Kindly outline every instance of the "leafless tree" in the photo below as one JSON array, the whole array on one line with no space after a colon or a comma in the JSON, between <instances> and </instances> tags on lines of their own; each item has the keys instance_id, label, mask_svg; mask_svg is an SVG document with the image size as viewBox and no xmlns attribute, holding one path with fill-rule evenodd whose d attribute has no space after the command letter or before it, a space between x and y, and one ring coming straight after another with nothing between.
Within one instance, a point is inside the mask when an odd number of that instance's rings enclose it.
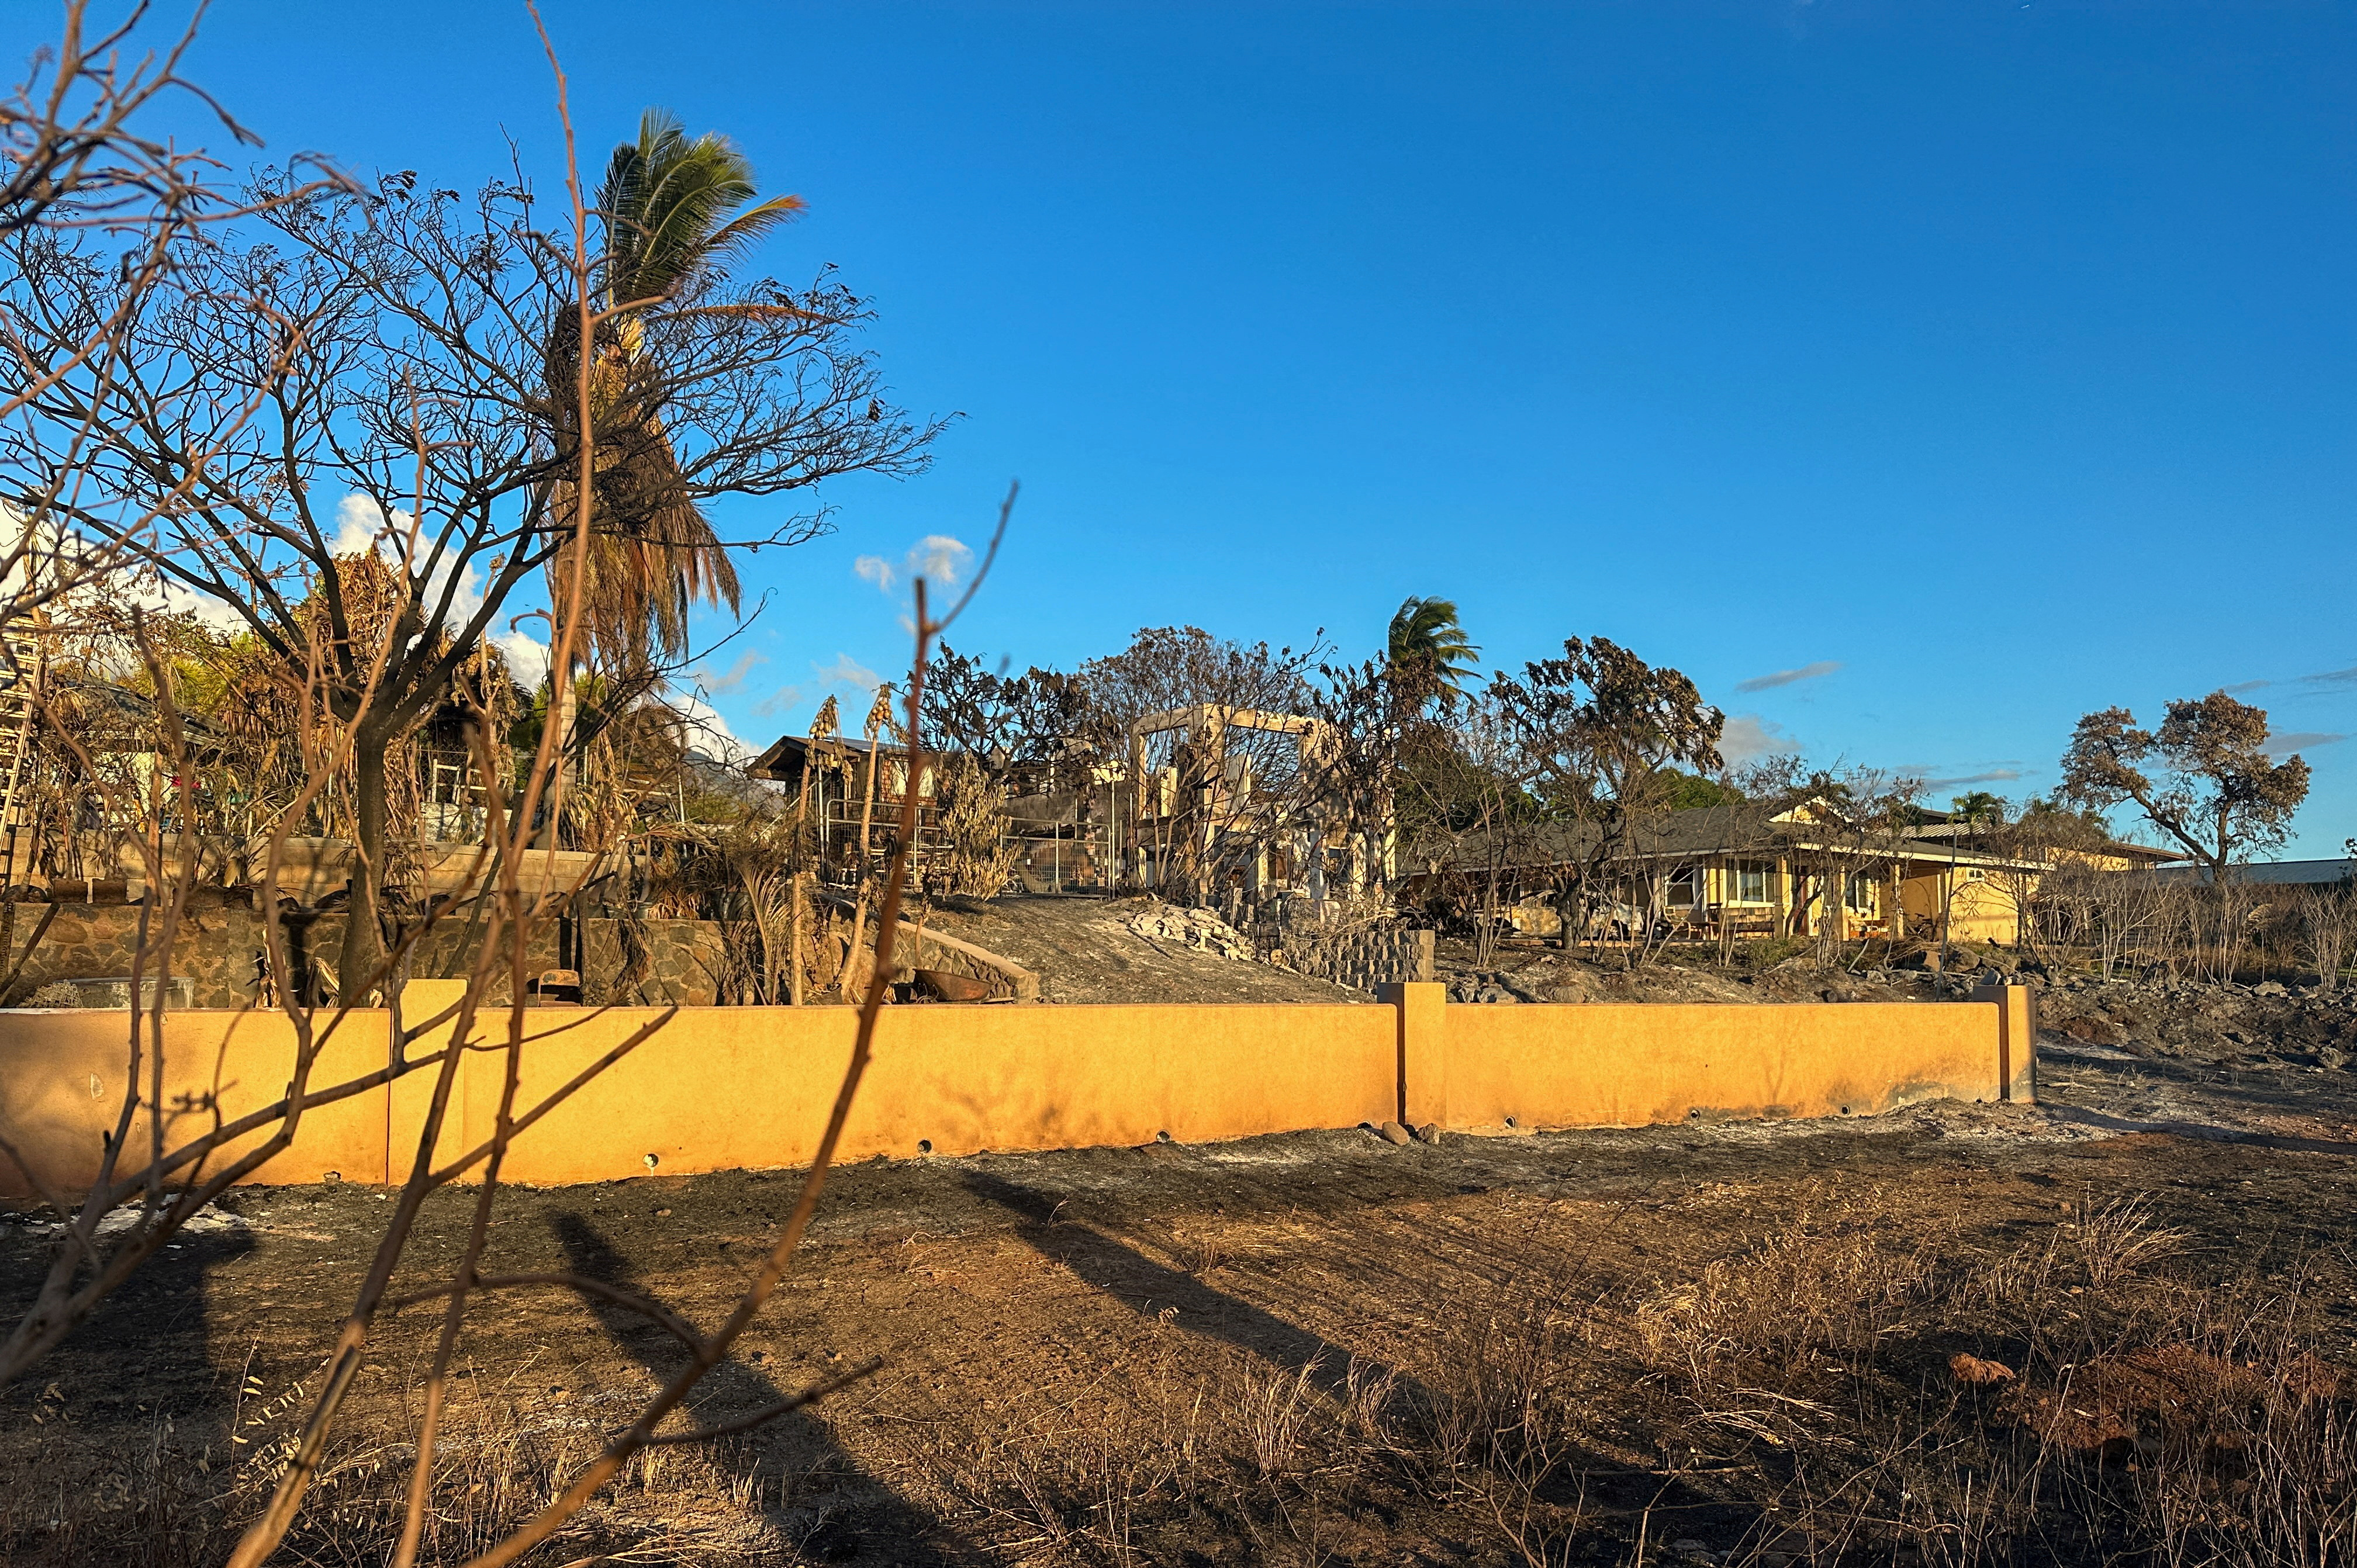
<instances>
[{"instance_id":1,"label":"leafless tree","mask_svg":"<svg viewBox=\"0 0 2357 1568\"><path fill-rule=\"evenodd\" d=\"M17 419L30 400L70 368L90 378L109 375L121 349L123 329L148 296L210 230L244 217L291 193L310 194L342 184L342 177L308 154L291 162L308 176L256 197L225 186L221 160L153 127L160 106L175 100L197 104L235 145L259 145L259 140L180 71L198 32L195 19L160 50L143 48L138 31L150 7L141 0L111 25L94 25L86 0L64 0L56 43L35 50L21 79L0 102L0 240L38 250L69 247L91 256L113 274L109 308L79 312L71 341L55 342L54 323L28 323L0 295L0 423ZM44 505L52 493L11 496L0 512L0 619L19 620L94 575L113 559L110 553L68 536Z\"/></svg>"},{"instance_id":2,"label":"leafless tree","mask_svg":"<svg viewBox=\"0 0 2357 1568\"><path fill-rule=\"evenodd\" d=\"M1039 768L1066 756L1087 725L1082 682L1071 675L1035 666L1017 676L992 671L980 660L944 646L931 663L923 717L924 738L930 750L970 756L992 783L1005 783L1012 773Z\"/></svg>"},{"instance_id":3,"label":"leafless tree","mask_svg":"<svg viewBox=\"0 0 2357 1568\"><path fill-rule=\"evenodd\" d=\"M2325 887L2302 888L2296 903L2300 953L2317 972L2319 990L2329 993L2338 989L2346 963L2354 911L2350 888L2346 883Z\"/></svg>"},{"instance_id":4,"label":"leafless tree","mask_svg":"<svg viewBox=\"0 0 2357 1568\"><path fill-rule=\"evenodd\" d=\"M2064 875L2063 883L2079 882L2085 887L2091 920L2090 939L2104 978L2115 977L2134 954L2141 953L2161 934L2169 918L2169 892L2147 873L2111 873L2091 869Z\"/></svg>"},{"instance_id":5,"label":"leafless tree","mask_svg":"<svg viewBox=\"0 0 2357 1568\"><path fill-rule=\"evenodd\" d=\"M522 259L483 228L464 320L412 320L415 338L382 329L393 306L380 295L357 326L320 304L337 291L335 263L296 246L283 262L298 281L273 297L321 308L296 333L282 311L253 329L277 347L265 356L199 308L224 296L188 285L176 320L210 331L183 360L156 346L139 384L183 389L192 410L186 429L70 372L38 393L70 399L40 417L88 413L108 482L77 504L78 525L128 550L166 578L224 599L240 590L269 607L247 611L250 628L300 674L297 721L307 763L298 797L277 814L256 875L274 995L296 1042L285 1093L274 1103L187 1136L167 1103L162 1010L144 999L167 995L177 937L193 887L197 834L167 843L154 812L193 750L175 697L177 672L135 613L127 632L153 692L157 765L145 774L147 897L134 970L126 1088L98 1178L84 1193L46 1192L70 1224L28 1308L0 1346L0 1385L25 1372L156 1252L207 1202L296 1143L309 1112L418 1074L430 1081L418 1142L368 1272L330 1351L323 1384L269 1501L231 1559L244 1568L271 1557L296 1521L382 1314L403 1302L444 1302L394 1564L412 1568L431 1511L440 1416L466 1314L486 1299L533 1289L567 1289L648 1316L681 1339L686 1362L531 1523L477 1561L512 1563L565 1524L635 1453L745 1430L823 1397L873 1369L854 1366L726 1427L679 1433L665 1425L781 1284L810 1221L868 1058L894 941L916 800L909 791L878 915L877 949L851 1060L794 1207L731 1314L707 1332L609 1283L570 1274L499 1276L484 1267L501 1169L515 1139L662 1028L671 1013L660 1012L552 1092L524 1100L526 954L548 901L521 875L556 762L558 726L544 725L518 791L490 794L483 843L469 872L471 944L461 999L432 1019L392 1014L393 1056L383 1068L335 1082L317 1081L323 1048L350 1020L354 999L383 985L424 926L406 930L335 1006L315 1005L291 981L278 897L288 826L346 771L381 709L417 696L403 660L441 660L454 626L473 639L490 623L448 585L468 561L495 573L548 545L533 510L561 456L585 492L597 470L589 372L574 380L580 439L565 451L537 450L489 412L500 358L480 354L475 381L452 371L431 403L414 374L317 384L285 367L393 366L421 372L531 323L500 285L520 268L541 304L573 312L583 341L596 331L589 212L576 174L570 180L570 231ZM387 523L393 613L375 617L292 614L306 562L332 582L339 557L321 514L323 474L376 479L355 492L378 501ZM447 1282L395 1299L390 1288L428 1196L465 1176L479 1179L467 1249ZM487 1049L503 1069L491 1136L452 1158L444 1148L462 1054ZM256 364L273 368L250 389L279 426L325 424L326 435L278 435L276 448L214 435L208 411ZM584 623L578 575L550 607L552 703L562 699ZM956 615L933 616L919 582L907 719L914 730L930 643ZM169 489L168 525L156 540L106 532L131 506ZM273 493L256 476L272 450L303 455L284 490ZM55 458L37 433L0 459L16 473ZM455 231L392 215L382 227L414 241ZM404 430L415 482L404 497L389 487ZM495 738L478 704L468 735L487 772ZM132 1224L102 1240L97 1220L128 1200L139 1205ZM40 1163L3 1135L0 1151L41 1187ZM247 252L248 276L281 287L266 260ZM498 444L479 454L455 450L451 439L473 434ZM93 766L90 777L127 795L133 783ZM587 509L575 509L573 548L586 543ZM445 276L437 307L451 307L460 286ZM485 538L507 542L497 562L480 553ZM757 391L767 382L756 363L739 368ZM474 498L474 510L445 510L453 496Z\"/></svg>"},{"instance_id":6,"label":"leafless tree","mask_svg":"<svg viewBox=\"0 0 2357 1568\"><path fill-rule=\"evenodd\" d=\"M1081 734L1093 753L1120 766L1121 833L1130 857L1129 878L1141 881L1149 858L1158 868L1156 886L1163 897L1184 902L1205 902L1238 871L1234 858L1252 852L1267 829L1259 819L1297 791L1300 751L1299 733L1220 722L1202 730L1143 732L1138 725L1152 715L1203 707L1222 716L1243 713L1298 716L1309 705L1309 675L1322 649L1317 639L1301 650L1221 639L1197 627L1143 628L1124 651L1086 661L1075 672L1082 701Z\"/></svg>"},{"instance_id":7,"label":"leafless tree","mask_svg":"<svg viewBox=\"0 0 2357 1568\"><path fill-rule=\"evenodd\" d=\"M1518 891L1517 869L1546 856L1555 836L1533 786L1534 772L1513 713L1493 689L1482 689L1414 725L1403 738L1395 778L1397 818L1407 857L1423 874L1442 906L1433 913L1463 919L1473 932L1477 968L1493 961L1506 894Z\"/></svg>"},{"instance_id":8,"label":"leafless tree","mask_svg":"<svg viewBox=\"0 0 2357 1568\"><path fill-rule=\"evenodd\" d=\"M2072 922L2055 918L2063 913L2063 900L2083 901L2083 879L2066 874L2108 844L2110 834L2100 816L2061 809L2034 798L2017 814L2002 802L1971 820L1970 843L1998 860L1988 874L2013 907L2017 926L2016 943L2044 961L2053 961L2072 940Z\"/></svg>"},{"instance_id":9,"label":"leafless tree","mask_svg":"<svg viewBox=\"0 0 2357 1568\"><path fill-rule=\"evenodd\" d=\"M235 232L209 234L137 299L89 248L47 231L5 238L0 304L22 323L23 352L0 391L25 399L25 416L0 433L0 472L16 506L45 510L169 587L231 613L292 672L317 651L328 713L352 732L354 909L378 910L386 854L386 757L445 696L520 589L566 547L566 519L553 503L565 476L609 423L640 432L658 405L686 497L784 495L847 470L910 472L938 427L880 415L875 370L853 341L866 307L832 282L801 291L705 278L696 297L644 318L636 401L608 399L597 424L554 407L544 362L553 322L568 306L571 251L540 230L529 188L495 183L467 198L401 174L361 192L296 194L265 181L276 201ZM391 635L380 656L343 590L339 556L380 553L404 585ZM382 961L384 940L373 918L355 919L339 976L348 992ZM102 374L74 357L92 324L122 314L121 347ZM818 518L792 512L745 543L791 543L819 531ZM323 626L313 640L299 608L316 594Z\"/></svg>"}]
</instances>

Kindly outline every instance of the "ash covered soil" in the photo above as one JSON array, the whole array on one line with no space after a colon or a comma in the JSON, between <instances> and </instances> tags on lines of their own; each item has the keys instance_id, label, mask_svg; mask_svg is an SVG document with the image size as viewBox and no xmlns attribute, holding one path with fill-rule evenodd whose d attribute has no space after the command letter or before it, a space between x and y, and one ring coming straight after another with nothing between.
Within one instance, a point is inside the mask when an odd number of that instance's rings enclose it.
<instances>
[{"instance_id":1,"label":"ash covered soil","mask_svg":"<svg viewBox=\"0 0 2357 1568\"><path fill-rule=\"evenodd\" d=\"M931 913L927 925L1013 960L1040 975L1042 1002L1071 1004L1372 1003L1372 996L1258 962L1240 961L1142 936L1129 927L1133 918L1158 907L1152 897L1014 897L955 901Z\"/></svg>"},{"instance_id":2,"label":"ash covered soil","mask_svg":"<svg viewBox=\"0 0 2357 1568\"><path fill-rule=\"evenodd\" d=\"M2357 1364L2357 1079L2344 1058L2357 1014L2342 997L2071 982L2043 987L2039 1106L1932 1104L1861 1121L1562 1132L1394 1147L1364 1130L1304 1133L1236 1143L865 1164L837 1171L796 1274L690 1408L692 1423L723 1424L834 1369L881 1357L883 1370L833 1402L626 1480L535 1562L856 1563L1521 1563L1544 1526L1565 1562L1628 1563L1641 1536L1697 1563L1917 1562L1884 1541L1826 1542L1790 1505L1792 1454L1871 1387L1953 1402L1949 1358L1966 1351L2023 1370L2073 1354L2053 1337L2096 1300L2061 1284L2036 1324L1955 1306L1874 1333L1854 1356L1814 1350L1758 1381L1757 1436L1697 1416L1645 1326L1795 1235L2005 1272L2123 1212L2169 1241L2171 1299L2292 1301L2303 1342L2346 1374ZM0 1561L29 1563L212 1558L300 1416L390 1205L369 1189L244 1188L0 1402ZM532 1476L565 1470L681 1363L678 1346L643 1320L555 1291L520 1291L478 1308L464 1342L453 1451L487 1468L436 1527L447 1561L478 1533L528 1513ZM726 1316L794 1197L792 1173L749 1173L504 1193L491 1236L492 1272L573 1271L630 1285L707 1326ZM1576 1447L1509 1509L1496 1487L1344 1443L1342 1420L1377 1388L1443 1390L1498 1357L1501 1315L1544 1301L1549 1359L1582 1422ZM394 1516L402 1439L439 1318L418 1307L382 1324L299 1561L333 1561ZM1698 972L1660 983L1759 995L1938 995L1940 981L1782 970L1742 982ZM471 1195L432 1200L395 1294L447 1275L463 1248ZM55 1241L26 1215L0 1235L0 1291L18 1305ZM1549 960L1555 985L1615 985Z\"/></svg>"}]
</instances>

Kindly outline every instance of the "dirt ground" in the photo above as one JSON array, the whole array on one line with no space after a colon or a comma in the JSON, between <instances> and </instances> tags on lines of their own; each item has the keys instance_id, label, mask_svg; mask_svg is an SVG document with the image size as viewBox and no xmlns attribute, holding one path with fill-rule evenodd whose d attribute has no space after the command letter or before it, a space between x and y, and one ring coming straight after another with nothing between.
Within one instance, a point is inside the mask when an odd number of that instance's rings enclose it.
<instances>
[{"instance_id":1,"label":"dirt ground","mask_svg":"<svg viewBox=\"0 0 2357 1568\"><path fill-rule=\"evenodd\" d=\"M532 1563L1726 1563L2163 1561L2115 1549L2168 1501L2159 1404L2115 1391L2136 1367L2272 1368L2345 1416L2357 1346L2357 1073L2319 1060L2348 1016L2334 999L2053 987L2035 1108L1932 1104L1867 1121L1567 1132L1394 1147L1361 1130L1222 1144L865 1164L837 1173L799 1273L691 1412L721 1424L828 1370L877 1356L883 1370L835 1402L710 1449L664 1449ZM0 1405L0 1562L214 1562L299 1418L387 1206L377 1192L336 1187L243 1190ZM675 1365L678 1348L645 1322L555 1292L517 1292L470 1320L447 1487L428 1560L455 1562L522 1518ZM492 1269L575 1271L635 1285L702 1324L722 1316L793 1196L792 1175L755 1173L507 1193L499 1206ZM285 1560L381 1563L434 1316L414 1308L383 1326L318 1505ZM406 1273L422 1283L458 1256L468 1197L432 1205ZM28 1215L0 1234L0 1291L19 1301L52 1241ZM2221 1480L2213 1434L2188 1487L2252 1512L2251 1477ZM1962 1381L1967 1364L2007 1373L1986 1390ZM2239 1562L2291 1561L2259 1537ZM2094 1467L2042 1473L2050 1450ZM1986 1504L2015 1476L2015 1513Z\"/></svg>"}]
</instances>

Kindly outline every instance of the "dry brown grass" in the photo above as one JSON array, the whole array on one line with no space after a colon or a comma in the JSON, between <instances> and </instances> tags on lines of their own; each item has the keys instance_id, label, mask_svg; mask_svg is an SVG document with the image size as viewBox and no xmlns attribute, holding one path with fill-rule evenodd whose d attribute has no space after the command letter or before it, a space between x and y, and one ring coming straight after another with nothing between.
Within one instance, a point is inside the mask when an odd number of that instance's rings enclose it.
<instances>
[{"instance_id":1,"label":"dry brown grass","mask_svg":"<svg viewBox=\"0 0 2357 1568\"><path fill-rule=\"evenodd\" d=\"M1283 1361L1147 1317L1097 1377L1052 1398L916 1378L834 1417L822 1435L834 1458L797 1472L777 1448L663 1449L636 1458L615 1488L552 1545L552 1563L627 1550L627 1561L713 1564L854 1560L861 1495L896 1497L942 1530L934 1561L1092 1564L1397 1562L1401 1542L1461 1542L1469 1562L1527 1565L1672 1563L1699 1538L1721 1564L1917 1563L1958 1568L2053 1563L2346 1568L2357 1536L2357 1382L2303 1272L2201 1252L2145 1197L2060 1205L2042 1221L1989 1231L1882 1224L1865 1201L1730 1224L1713 1252L1646 1273L1570 1279L1560 1266L1512 1268L1403 1317L1381 1354ZM0 1562L212 1563L274 1483L307 1390L242 1381L227 1434L198 1456L156 1437L65 1483L0 1492ZM486 1380L461 1380L422 1561L453 1563L528 1519L597 1446L610 1393L562 1401L512 1396ZM372 1442L361 1422L334 1452L290 1561L380 1563L397 1527L407 1449Z\"/></svg>"},{"instance_id":2,"label":"dry brown grass","mask_svg":"<svg viewBox=\"0 0 2357 1568\"><path fill-rule=\"evenodd\" d=\"M1760 1509L1760 1521L1728 1560L1846 1560L1858 1552L1954 1566L2053 1562L2321 1565L2346 1563L2357 1530L2357 1451L2347 1379L2314 1349L2309 1303L2249 1279L2205 1284L2173 1270L2188 1238L2154 1221L2148 1201L2075 1204L2041 1241L1992 1256L1961 1251L1944 1236L1898 1248L1867 1235L1782 1231L1640 1302L1631 1321L1653 1380L1684 1408L1657 1408L1655 1437L1674 1451L1682 1430L1691 1459L1726 1463Z\"/></svg>"},{"instance_id":3,"label":"dry brown grass","mask_svg":"<svg viewBox=\"0 0 2357 1568\"><path fill-rule=\"evenodd\" d=\"M226 1440L191 1450L173 1444L160 1423L145 1444L118 1447L95 1467L59 1472L51 1487L0 1492L0 1562L110 1562L137 1568L219 1563L284 1473L311 1391L301 1382L273 1390L243 1380ZM422 1562L459 1562L504 1538L547 1504L602 1444L604 1423L583 1412L531 1404L501 1391L455 1394L436 1455L437 1507L428 1515ZM621 1541L680 1564L733 1564L773 1552L782 1489L722 1444L712 1448L670 1447L641 1452L567 1538L576 1542ZM413 1446L371 1437L367 1423L356 1423L350 1438L336 1444L313 1487L315 1500L283 1549L289 1563L380 1565L399 1532Z\"/></svg>"}]
</instances>

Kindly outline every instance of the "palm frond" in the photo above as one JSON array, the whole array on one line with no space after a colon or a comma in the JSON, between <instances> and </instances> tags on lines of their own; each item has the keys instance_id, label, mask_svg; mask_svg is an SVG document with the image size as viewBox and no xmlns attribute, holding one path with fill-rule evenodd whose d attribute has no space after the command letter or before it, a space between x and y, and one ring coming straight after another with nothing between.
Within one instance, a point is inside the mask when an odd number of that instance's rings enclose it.
<instances>
[{"instance_id":1,"label":"palm frond","mask_svg":"<svg viewBox=\"0 0 2357 1568\"><path fill-rule=\"evenodd\" d=\"M710 236L706 243L707 253L716 258L736 256L778 228L802 215L808 206L799 195L779 196L737 216Z\"/></svg>"},{"instance_id":2,"label":"palm frond","mask_svg":"<svg viewBox=\"0 0 2357 1568\"><path fill-rule=\"evenodd\" d=\"M638 385L644 324L672 316L802 317L809 314L785 305L745 305L641 308L611 324L610 348L599 348L591 390L598 442L587 547L581 561L589 643L615 669L647 669L686 650L689 609L699 599L738 612L741 588L731 557L694 499L665 433L658 398ZM731 140L716 132L690 138L678 116L658 106L643 111L636 139L614 148L597 199L608 249L602 283L608 306L674 298L804 209L800 197L783 196L759 202L751 163ZM560 345L550 356L553 377L578 360ZM556 496L560 518L581 500L566 484Z\"/></svg>"},{"instance_id":3,"label":"palm frond","mask_svg":"<svg viewBox=\"0 0 2357 1568\"><path fill-rule=\"evenodd\" d=\"M740 212L757 195L752 165L731 140L716 132L690 140L675 114L652 107L642 115L639 139L615 148L598 201L608 230L608 294L612 302L670 296L698 273L742 253L764 236L805 209L800 197L780 196Z\"/></svg>"}]
</instances>

